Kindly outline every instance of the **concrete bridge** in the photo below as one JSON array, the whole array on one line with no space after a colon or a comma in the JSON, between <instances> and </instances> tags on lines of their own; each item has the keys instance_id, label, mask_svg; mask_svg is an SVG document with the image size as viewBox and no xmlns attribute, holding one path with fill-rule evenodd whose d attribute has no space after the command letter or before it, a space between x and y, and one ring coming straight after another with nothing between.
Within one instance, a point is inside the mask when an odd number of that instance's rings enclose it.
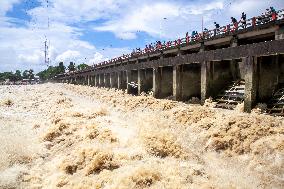
<instances>
[{"instance_id":1,"label":"concrete bridge","mask_svg":"<svg viewBox=\"0 0 284 189\"><path fill-rule=\"evenodd\" d=\"M253 107L259 102L269 102L276 90L284 85L284 11L279 11L277 20L269 18L264 22L258 17L247 20L247 24L243 26L228 25L221 28L218 31L214 30L207 31L202 34L200 38L187 37L179 40L164 47L157 48L153 51L143 51L126 57L122 56L106 63L96 65L85 70L67 73L59 75L54 79L58 82L63 82L109 88L126 89L128 93L136 95L152 90L155 98L165 98L169 96L173 96L174 100L186 101L194 97L201 99L201 103L204 103L205 99L211 97L215 98L230 85L233 81L244 81L244 95L240 97L244 103L245 111L250 112Z\"/></svg>"}]
</instances>

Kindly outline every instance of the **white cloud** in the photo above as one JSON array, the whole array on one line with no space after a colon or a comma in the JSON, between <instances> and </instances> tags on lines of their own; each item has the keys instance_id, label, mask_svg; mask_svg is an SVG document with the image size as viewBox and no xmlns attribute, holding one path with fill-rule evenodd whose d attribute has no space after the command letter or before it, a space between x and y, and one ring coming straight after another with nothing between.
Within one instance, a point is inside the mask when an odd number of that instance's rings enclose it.
<instances>
[{"instance_id":1,"label":"white cloud","mask_svg":"<svg viewBox=\"0 0 284 189\"><path fill-rule=\"evenodd\" d=\"M156 38L160 37L168 39L173 39L185 35L186 32L190 30L197 30L196 25L201 25L202 16L208 16L213 11L221 9L225 6L222 0L212 1L214 2L205 3L206 1L193 2L183 3L185 2L162 1L158 1L150 3L146 1L146 3L141 3L137 6L131 7L125 14L120 17L111 20L105 23L101 26L96 26L94 29L98 31L109 31L114 33L118 38L127 39L132 39L136 38L137 31L143 31Z\"/></svg>"},{"instance_id":2,"label":"white cloud","mask_svg":"<svg viewBox=\"0 0 284 189\"><path fill-rule=\"evenodd\" d=\"M73 23L91 21L104 18L105 19L110 18L114 15L119 13L122 9L120 8L132 1L128 0L119 0L121 1L113 0L59 0L61 1L55 0L49 0L49 8L46 8L46 1L42 0L43 6L35 8L29 11L29 14L35 16L38 20L45 21L49 14L50 19L56 22Z\"/></svg>"},{"instance_id":3,"label":"white cloud","mask_svg":"<svg viewBox=\"0 0 284 189\"><path fill-rule=\"evenodd\" d=\"M163 22L163 18L168 17L177 17L179 14L179 8L177 5L170 3L156 3L148 5L144 4L137 7L132 7L124 16L117 18L119 19L112 20L104 24L103 26L95 27L95 30L102 31L110 31L114 33L118 38L127 39L132 39L136 37L136 31L143 31L148 33L153 36L158 36L160 33L160 26Z\"/></svg>"},{"instance_id":4,"label":"white cloud","mask_svg":"<svg viewBox=\"0 0 284 189\"><path fill-rule=\"evenodd\" d=\"M89 61L89 65L91 65L99 63L107 59L103 59L103 55L101 53L97 52L96 52L93 57L93 59L92 57Z\"/></svg>"},{"instance_id":5,"label":"white cloud","mask_svg":"<svg viewBox=\"0 0 284 189\"><path fill-rule=\"evenodd\" d=\"M210 28L214 28L213 22L216 21L223 25L225 25L231 22L230 17L233 16L239 19L242 12L245 11L248 17L258 15L268 7L273 5L279 9L284 6L284 1L270 0L271 1L248 0L238 0L232 1L218 0L208 1L210 0L188 1L151 1L153 2L147 1L139 1L139 3L133 3L134 5L129 5L125 13L111 19L99 26L93 27L97 31L106 31L113 32L118 38L129 39L133 39L137 37L137 31L142 31L147 33L154 38L173 39L184 36L187 31L190 32L194 30L201 31L202 25L202 16L204 21L204 27Z\"/></svg>"},{"instance_id":6,"label":"white cloud","mask_svg":"<svg viewBox=\"0 0 284 189\"><path fill-rule=\"evenodd\" d=\"M68 50L59 55L55 58L55 61L60 62L73 61L80 56L80 52L78 51Z\"/></svg>"},{"instance_id":7,"label":"white cloud","mask_svg":"<svg viewBox=\"0 0 284 189\"><path fill-rule=\"evenodd\" d=\"M35 64L39 63L43 58L44 57L44 53L38 50L36 50L31 54L20 54L19 53L18 58L22 63Z\"/></svg>"},{"instance_id":8,"label":"white cloud","mask_svg":"<svg viewBox=\"0 0 284 189\"><path fill-rule=\"evenodd\" d=\"M3 15L8 11L12 9L13 5L20 2L20 0L1 0L0 3L0 15Z\"/></svg>"}]
</instances>

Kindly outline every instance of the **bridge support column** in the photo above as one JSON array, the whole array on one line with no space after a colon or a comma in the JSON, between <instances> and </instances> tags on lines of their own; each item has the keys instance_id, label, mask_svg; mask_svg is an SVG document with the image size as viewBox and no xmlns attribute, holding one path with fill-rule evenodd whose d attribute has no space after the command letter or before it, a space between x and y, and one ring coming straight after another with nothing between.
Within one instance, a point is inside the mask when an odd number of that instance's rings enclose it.
<instances>
[{"instance_id":1,"label":"bridge support column","mask_svg":"<svg viewBox=\"0 0 284 189\"><path fill-rule=\"evenodd\" d=\"M121 84L122 80L122 74L123 73L119 72L117 74L117 88L120 89L122 88L122 82Z\"/></svg>"},{"instance_id":2,"label":"bridge support column","mask_svg":"<svg viewBox=\"0 0 284 189\"><path fill-rule=\"evenodd\" d=\"M102 83L101 78L101 74L98 74L97 79L97 87L101 87L101 81Z\"/></svg>"},{"instance_id":3,"label":"bridge support column","mask_svg":"<svg viewBox=\"0 0 284 189\"><path fill-rule=\"evenodd\" d=\"M209 96L210 98L210 93L209 93L211 86L213 76L212 71L213 63L209 61L205 61L201 63L201 102L203 105L205 101Z\"/></svg>"},{"instance_id":4,"label":"bridge support column","mask_svg":"<svg viewBox=\"0 0 284 189\"><path fill-rule=\"evenodd\" d=\"M180 65L176 65L174 66L173 67L173 96L174 100L181 100L182 96L182 76L181 67Z\"/></svg>"},{"instance_id":5,"label":"bridge support column","mask_svg":"<svg viewBox=\"0 0 284 189\"><path fill-rule=\"evenodd\" d=\"M256 102L257 94L258 83L257 85L258 77L258 70L257 57L250 56L243 59L246 68L245 79L245 88L244 107L244 111L250 113L252 109Z\"/></svg>"},{"instance_id":6,"label":"bridge support column","mask_svg":"<svg viewBox=\"0 0 284 189\"><path fill-rule=\"evenodd\" d=\"M131 72L130 71L126 71L126 77L127 89L126 87L127 91L128 95L130 92L130 85L129 85L131 78Z\"/></svg>"},{"instance_id":7,"label":"bridge support column","mask_svg":"<svg viewBox=\"0 0 284 189\"><path fill-rule=\"evenodd\" d=\"M113 75L114 74L110 73L110 88L113 88L114 80Z\"/></svg>"},{"instance_id":8,"label":"bridge support column","mask_svg":"<svg viewBox=\"0 0 284 189\"><path fill-rule=\"evenodd\" d=\"M127 75L126 71L119 71L117 74L118 89L127 89Z\"/></svg>"},{"instance_id":9,"label":"bridge support column","mask_svg":"<svg viewBox=\"0 0 284 189\"><path fill-rule=\"evenodd\" d=\"M104 87L104 74L100 74L99 79L99 87Z\"/></svg>"},{"instance_id":10,"label":"bridge support column","mask_svg":"<svg viewBox=\"0 0 284 189\"><path fill-rule=\"evenodd\" d=\"M92 76L88 75L87 76L87 86L90 86L90 77Z\"/></svg>"},{"instance_id":11,"label":"bridge support column","mask_svg":"<svg viewBox=\"0 0 284 189\"><path fill-rule=\"evenodd\" d=\"M103 87L106 87L106 74L103 74Z\"/></svg>"},{"instance_id":12,"label":"bridge support column","mask_svg":"<svg viewBox=\"0 0 284 189\"><path fill-rule=\"evenodd\" d=\"M97 87L98 85L98 75L94 75L94 86Z\"/></svg>"},{"instance_id":13,"label":"bridge support column","mask_svg":"<svg viewBox=\"0 0 284 189\"><path fill-rule=\"evenodd\" d=\"M104 87L106 88L110 88L110 74L109 73L105 73L104 76Z\"/></svg>"},{"instance_id":14,"label":"bridge support column","mask_svg":"<svg viewBox=\"0 0 284 189\"><path fill-rule=\"evenodd\" d=\"M113 88L117 88L118 84L117 83L117 78L118 80L117 74L118 73L114 72L110 74L110 87Z\"/></svg>"},{"instance_id":15,"label":"bridge support column","mask_svg":"<svg viewBox=\"0 0 284 189\"><path fill-rule=\"evenodd\" d=\"M121 83L122 77L121 79L122 75L121 77L122 73L121 72L117 72L117 88L120 89L121 89Z\"/></svg>"},{"instance_id":16,"label":"bridge support column","mask_svg":"<svg viewBox=\"0 0 284 189\"><path fill-rule=\"evenodd\" d=\"M159 98L160 94L161 84L161 76L159 72L159 69L161 68L154 68L153 71L153 95L155 98Z\"/></svg>"},{"instance_id":17,"label":"bridge support column","mask_svg":"<svg viewBox=\"0 0 284 189\"><path fill-rule=\"evenodd\" d=\"M144 74L141 72L143 72L140 68L138 71L138 95L140 95L143 90L143 81L145 78L144 79Z\"/></svg>"}]
</instances>

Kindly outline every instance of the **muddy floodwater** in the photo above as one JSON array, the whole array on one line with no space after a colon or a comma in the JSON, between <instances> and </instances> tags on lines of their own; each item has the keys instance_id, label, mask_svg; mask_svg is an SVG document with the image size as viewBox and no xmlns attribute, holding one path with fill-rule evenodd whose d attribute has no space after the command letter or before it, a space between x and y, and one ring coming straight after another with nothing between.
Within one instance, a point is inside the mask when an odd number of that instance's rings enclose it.
<instances>
[{"instance_id":1,"label":"muddy floodwater","mask_svg":"<svg viewBox=\"0 0 284 189\"><path fill-rule=\"evenodd\" d=\"M258 114L258 110L250 114L242 113L240 107L236 110L213 109L209 102L203 106L166 100L159 100L147 95L139 96L132 96L122 91L64 84L43 84L28 86L0 86L0 188L49 188L73 188L140 189L144 188L161 189L199 189L247 189L284 188L284 118Z\"/></svg>"}]
</instances>

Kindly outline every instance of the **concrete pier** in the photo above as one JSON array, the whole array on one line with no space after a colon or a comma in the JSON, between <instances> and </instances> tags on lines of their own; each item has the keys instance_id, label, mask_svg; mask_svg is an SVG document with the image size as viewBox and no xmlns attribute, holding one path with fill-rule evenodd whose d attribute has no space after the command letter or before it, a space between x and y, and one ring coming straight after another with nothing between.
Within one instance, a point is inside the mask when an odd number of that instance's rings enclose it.
<instances>
[{"instance_id":1,"label":"concrete pier","mask_svg":"<svg viewBox=\"0 0 284 189\"><path fill-rule=\"evenodd\" d=\"M113 88L117 88L118 84L117 82L118 78L117 73L116 72L112 72L111 74L110 72L110 87Z\"/></svg>"},{"instance_id":2,"label":"concrete pier","mask_svg":"<svg viewBox=\"0 0 284 189\"><path fill-rule=\"evenodd\" d=\"M251 112L252 107L255 105L257 96L258 76L258 68L257 57L250 56L245 58L244 57L245 68L246 66L245 85L245 90L244 107L244 111L249 112Z\"/></svg>"},{"instance_id":3,"label":"concrete pier","mask_svg":"<svg viewBox=\"0 0 284 189\"><path fill-rule=\"evenodd\" d=\"M106 73L105 75L104 73L104 87L106 88L110 88L110 73Z\"/></svg>"},{"instance_id":4,"label":"concrete pier","mask_svg":"<svg viewBox=\"0 0 284 189\"><path fill-rule=\"evenodd\" d=\"M117 88L120 89L127 89L127 73L125 71L121 71L117 73L117 82L118 84Z\"/></svg>"}]
</instances>

